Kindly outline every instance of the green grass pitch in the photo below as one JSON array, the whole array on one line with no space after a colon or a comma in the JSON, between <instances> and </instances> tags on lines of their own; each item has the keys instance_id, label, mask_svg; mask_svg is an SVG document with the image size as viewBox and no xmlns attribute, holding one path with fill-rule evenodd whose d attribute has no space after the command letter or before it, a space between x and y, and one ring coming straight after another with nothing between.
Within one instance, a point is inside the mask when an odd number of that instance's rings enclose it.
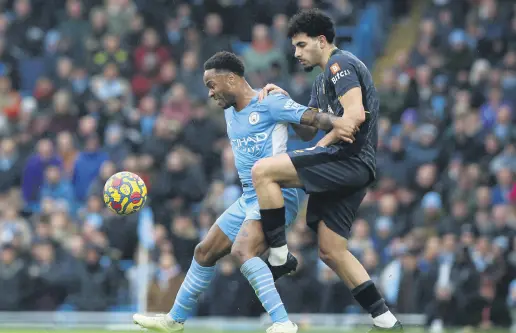
<instances>
[{"instance_id":1,"label":"green grass pitch","mask_svg":"<svg viewBox=\"0 0 516 333\"><path fill-rule=\"evenodd\" d=\"M147 333L148 331L139 330L121 331L111 331L107 330L103 331L95 330L81 330L69 329L47 330L30 329L26 330L22 329L0 329L0 333L48 333L52 332L61 333ZM219 331L193 330L185 329L184 333L265 333L266 326L263 330L255 331ZM298 333L335 333L335 330L322 330L300 329ZM405 333L423 333L423 330L405 330ZM366 333L369 329L365 329L362 331L356 331L356 333ZM355 333L355 331L337 331L337 333L342 332L351 333Z\"/></svg>"},{"instance_id":2,"label":"green grass pitch","mask_svg":"<svg viewBox=\"0 0 516 333\"><path fill-rule=\"evenodd\" d=\"M53 330L31 329L12 329L0 328L0 333L48 333L52 332L69 333L133 333L148 332L150 331L138 330L129 330L125 331L121 330L94 330L72 329L59 329ZM361 330L345 330L323 329L299 329L299 333L365 333L369 330L365 328ZM237 331L231 330L227 331L213 330L205 331L207 330L195 330L186 328L184 333L265 333L265 326L263 330L253 331ZM407 328L403 331L406 333L425 333L424 329L420 328ZM507 330L476 330L475 333L507 333ZM449 330L445 333L456 333L462 330L452 329L454 330Z\"/></svg>"}]
</instances>

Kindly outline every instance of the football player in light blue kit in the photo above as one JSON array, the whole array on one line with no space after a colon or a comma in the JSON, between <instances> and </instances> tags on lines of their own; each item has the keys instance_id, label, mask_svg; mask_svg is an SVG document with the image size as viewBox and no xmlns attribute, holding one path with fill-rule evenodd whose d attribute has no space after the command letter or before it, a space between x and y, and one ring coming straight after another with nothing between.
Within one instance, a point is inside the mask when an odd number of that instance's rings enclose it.
<instances>
[{"instance_id":1,"label":"football player in light blue kit","mask_svg":"<svg viewBox=\"0 0 516 333\"><path fill-rule=\"evenodd\" d=\"M168 315L152 316L137 314L133 316L134 322L144 328L165 333L182 332L184 323L193 310L201 293L207 289L215 273L215 263L230 252L241 262L241 271L251 284L266 311L271 317L273 325L267 329L267 333L297 333L297 326L290 321L274 283L275 279L288 272L276 272L274 277L270 266L259 257L267 248L260 220L260 208L252 182L251 169L259 159L287 152L288 123L299 124L302 115L307 109L282 94L272 95L258 103L258 93L250 87L244 77L244 64L231 52L218 52L205 63L204 81L209 90L209 95L224 109L228 133L235 159L235 163L243 188L243 195L220 216L203 241L196 247L192 264L179 291L172 309ZM294 221L298 213L299 201L296 189L283 189L287 227Z\"/></svg>"}]
</instances>

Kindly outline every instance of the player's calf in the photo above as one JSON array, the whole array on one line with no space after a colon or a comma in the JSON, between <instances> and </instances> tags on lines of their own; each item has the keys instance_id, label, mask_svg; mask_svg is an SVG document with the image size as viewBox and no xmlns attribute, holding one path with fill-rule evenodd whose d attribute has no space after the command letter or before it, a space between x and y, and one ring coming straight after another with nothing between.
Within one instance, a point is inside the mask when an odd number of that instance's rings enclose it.
<instances>
[{"instance_id":1,"label":"player's calf","mask_svg":"<svg viewBox=\"0 0 516 333\"><path fill-rule=\"evenodd\" d=\"M228 238L216 224L211 228L206 237L196 248L194 252L194 258L177 295L173 306L168 315L173 321L181 324L185 322L186 320L194 310L199 296L208 288L215 274L215 263L230 252L231 246L231 242Z\"/></svg>"},{"instance_id":2,"label":"player's calf","mask_svg":"<svg viewBox=\"0 0 516 333\"><path fill-rule=\"evenodd\" d=\"M259 256L266 248L263 232L261 228L261 222L252 220L254 221L246 221L242 227L236 239L232 249L232 253L241 263L241 271L251 285L264 308L270 316L274 324L278 327L291 324L288 315L277 290L276 289L273 276L268 266Z\"/></svg>"},{"instance_id":3,"label":"player's calf","mask_svg":"<svg viewBox=\"0 0 516 333\"><path fill-rule=\"evenodd\" d=\"M248 221L244 222L238 235L231 249L231 255L236 258L240 265L242 265L247 261L255 257L259 257L266 249L266 245L262 229L259 221Z\"/></svg>"},{"instance_id":4,"label":"player's calf","mask_svg":"<svg viewBox=\"0 0 516 333\"><path fill-rule=\"evenodd\" d=\"M238 261L241 266L247 261L255 257L261 256L267 248L265 239L261 224L259 221L246 221L242 227L241 231L232 247L231 253ZM265 261L271 272L275 281L285 275L293 273L297 269L298 261L291 253L288 253L287 260L283 265L277 266L270 265L269 260Z\"/></svg>"},{"instance_id":5,"label":"player's calf","mask_svg":"<svg viewBox=\"0 0 516 333\"><path fill-rule=\"evenodd\" d=\"M353 295L357 302L372 316L375 328L384 329L396 330L401 326L394 315L390 311L381 295L365 269L352 253L348 251L347 244L347 240L327 227L322 221L318 227L319 245L319 255L322 261L332 269L346 284L350 288Z\"/></svg>"}]
</instances>

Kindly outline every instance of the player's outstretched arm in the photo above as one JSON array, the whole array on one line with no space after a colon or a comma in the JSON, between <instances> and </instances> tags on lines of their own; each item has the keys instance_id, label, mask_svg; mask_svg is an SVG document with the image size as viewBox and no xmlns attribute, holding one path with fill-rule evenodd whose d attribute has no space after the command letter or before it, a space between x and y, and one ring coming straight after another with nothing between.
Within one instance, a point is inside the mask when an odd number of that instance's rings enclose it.
<instances>
[{"instance_id":1,"label":"player's outstretched arm","mask_svg":"<svg viewBox=\"0 0 516 333\"><path fill-rule=\"evenodd\" d=\"M319 112L319 110L313 108L309 108L302 115L300 123L304 125L312 126L322 130L329 131L335 129L334 133L341 140L350 143L354 142L355 138L354 135L359 131L359 125L357 125L353 122L347 121L341 117L338 117L328 113Z\"/></svg>"}]
</instances>

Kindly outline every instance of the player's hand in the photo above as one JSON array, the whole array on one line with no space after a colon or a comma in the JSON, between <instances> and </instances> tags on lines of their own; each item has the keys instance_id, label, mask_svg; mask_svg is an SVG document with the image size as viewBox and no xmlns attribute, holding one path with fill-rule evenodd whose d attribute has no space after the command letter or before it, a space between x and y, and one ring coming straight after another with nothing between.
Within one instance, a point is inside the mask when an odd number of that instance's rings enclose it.
<instances>
[{"instance_id":1,"label":"player's hand","mask_svg":"<svg viewBox=\"0 0 516 333\"><path fill-rule=\"evenodd\" d=\"M288 92L286 91L274 84L270 84L269 82L259 93L258 100L261 101L270 94L280 93L285 95L288 96L289 96Z\"/></svg>"},{"instance_id":2,"label":"player's hand","mask_svg":"<svg viewBox=\"0 0 516 333\"><path fill-rule=\"evenodd\" d=\"M317 146L323 147L327 147L339 141L339 138L334 130L332 130L321 139L316 145Z\"/></svg>"},{"instance_id":3,"label":"player's hand","mask_svg":"<svg viewBox=\"0 0 516 333\"><path fill-rule=\"evenodd\" d=\"M355 135L359 130L359 128L354 121L348 118L341 117L333 122L334 131L339 139L345 142L352 143L355 141Z\"/></svg>"}]
</instances>

